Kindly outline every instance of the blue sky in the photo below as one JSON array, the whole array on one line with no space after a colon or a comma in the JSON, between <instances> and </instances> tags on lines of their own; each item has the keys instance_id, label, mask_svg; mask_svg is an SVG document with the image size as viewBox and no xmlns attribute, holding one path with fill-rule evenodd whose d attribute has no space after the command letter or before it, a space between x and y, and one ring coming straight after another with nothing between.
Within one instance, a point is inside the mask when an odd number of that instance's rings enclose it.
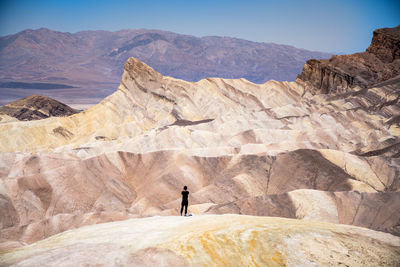
<instances>
[{"instance_id":1,"label":"blue sky","mask_svg":"<svg viewBox=\"0 0 400 267\"><path fill-rule=\"evenodd\" d=\"M364 51L369 45L372 35L372 31L377 28L396 26L400 24L400 1L345 0L325 1L308 0L304 1L296 0L265 1L257 0L225 0L179 1L143 0L139 1L117 0L112 1L98 0L77 1L71 0L0 0L0 36L16 33L25 29L35 29L43 27L58 31L73 32L85 30L108 30L112 31L130 28L137 28L158 29L199 36L208 36L212 35L236 37L259 42L271 42L290 45L311 50L350 53Z\"/></svg>"}]
</instances>

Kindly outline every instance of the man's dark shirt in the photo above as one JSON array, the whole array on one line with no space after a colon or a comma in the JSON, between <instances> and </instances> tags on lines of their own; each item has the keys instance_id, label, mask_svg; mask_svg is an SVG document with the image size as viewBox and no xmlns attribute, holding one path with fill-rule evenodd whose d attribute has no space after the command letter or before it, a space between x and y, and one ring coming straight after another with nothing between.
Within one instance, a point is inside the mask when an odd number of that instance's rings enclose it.
<instances>
[{"instance_id":1,"label":"man's dark shirt","mask_svg":"<svg viewBox=\"0 0 400 267\"><path fill-rule=\"evenodd\" d=\"M182 191L181 195L182 193L182 203L188 203L188 199L189 191Z\"/></svg>"}]
</instances>

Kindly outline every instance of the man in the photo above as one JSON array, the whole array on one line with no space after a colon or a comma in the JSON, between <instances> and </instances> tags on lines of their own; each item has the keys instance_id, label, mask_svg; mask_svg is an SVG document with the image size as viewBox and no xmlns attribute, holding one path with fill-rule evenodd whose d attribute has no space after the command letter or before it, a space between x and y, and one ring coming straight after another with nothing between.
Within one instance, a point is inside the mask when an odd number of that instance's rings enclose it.
<instances>
[{"instance_id":1,"label":"man","mask_svg":"<svg viewBox=\"0 0 400 267\"><path fill-rule=\"evenodd\" d=\"M187 191L187 187L186 185L182 188L185 190L181 192L182 196L181 209L180 213L182 217L183 208L185 207L185 216L187 216L188 200L189 191Z\"/></svg>"}]
</instances>

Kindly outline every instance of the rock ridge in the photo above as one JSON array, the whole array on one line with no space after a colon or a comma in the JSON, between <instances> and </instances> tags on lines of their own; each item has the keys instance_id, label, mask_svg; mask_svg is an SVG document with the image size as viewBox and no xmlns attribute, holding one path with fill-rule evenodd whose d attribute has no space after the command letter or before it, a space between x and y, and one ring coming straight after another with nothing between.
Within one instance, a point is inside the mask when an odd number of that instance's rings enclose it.
<instances>
[{"instance_id":1,"label":"rock ridge","mask_svg":"<svg viewBox=\"0 0 400 267\"><path fill-rule=\"evenodd\" d=\"M307 61L302 71L297 77L297 79L311 86L310 89L312 93L331 94L349 92L371 87L377 84L395 77L400 74L400 25L394 28L385 28L374 31L373 38L369 47L365 52L348 55L333 56L329 59L318 60L312 59Z\"/></svg>"},{"instance_id":2,"label":"rock ridge","mask_svg":"<svg viewBox=\"0 0 400 267\"><path fill-rule=\"evenodd\" d=\"M373 32L373 37L370 46L365 50L369 53L375 54L382 62L389 63L393 62L395 60L400 58L400 25L394 28L388 28L378 29Z\"/></svg>"}]
</instances>

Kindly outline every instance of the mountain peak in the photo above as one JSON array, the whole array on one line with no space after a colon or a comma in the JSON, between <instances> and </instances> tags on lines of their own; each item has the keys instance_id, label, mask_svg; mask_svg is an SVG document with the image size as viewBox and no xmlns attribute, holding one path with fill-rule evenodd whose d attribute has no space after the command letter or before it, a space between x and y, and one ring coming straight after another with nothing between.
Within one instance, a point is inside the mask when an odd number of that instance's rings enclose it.
<instances>
[{"instance_id":1,"label":"mountain peak","mask_svg":"<svg viewBox=\"0 0 400 267\"><path fill-rule=\"evenodd\" d=\"M134 77L137 79L147 79L153 77L162 77L162 75L158 72L154 70L154 69L143 62L133 57L130 57L127 61L124 66L124 70L128 72Z\"/></svg>"},{"instance_id":2,"label":"mountain peak","mask_svg":"<svg viewBox=\"0 0 400 267\"><path fill-rule=\"evenodd\" d=\"M367 49L366 52L374 54L383 62L390 63L397 59L400 59L400 25L393 28L386 28L378 29L373 32L373 37L370 45Z\"/></svg>"},{"instance_id":3,"label":"mountain peak","mask_svg":"<svg viewBox=\"0 0 400 267\"><path fill-rule=\"evenodd\" d=\"M131 56L126 62L124 66L124 71L121 79L121 83L125 89L132 90L132 88L138 89L144 92L152 91L159 86L159 81L162 79L163 75L156 71L152 68L146 64Z\"/></svg>"}]
</instances>

